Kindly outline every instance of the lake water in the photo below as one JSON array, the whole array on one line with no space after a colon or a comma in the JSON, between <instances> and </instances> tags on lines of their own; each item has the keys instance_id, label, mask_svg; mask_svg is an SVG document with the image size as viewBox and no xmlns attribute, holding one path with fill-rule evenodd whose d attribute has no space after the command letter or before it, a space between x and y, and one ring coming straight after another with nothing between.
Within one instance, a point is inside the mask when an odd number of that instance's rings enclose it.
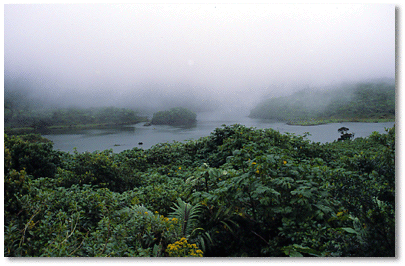
<instances>
[{"instance_id":1,"label":"lake water","mask_svg":"<svg viewBox=\"0 0 405 266\"><path fill-rule=\"evenodd\" d=\"M197 116L198 121L195 127L189 128L161 125L143 126L144 123L126 126L104 129L73 130L44 135L43 136L54 142L54 149L72 153L75 147L79 153L80 152L112 149L116 153L136 147L140 148L147 149L158 143L189 140L207 136L216 128L220 127L224 124L228 125L241 124L248 127L265 128L272 128L282 133L288 132L298 135L308 132L312 135L306 137L311 141L324 143L331 142L338 139L341 134L336 130L343 126L349 128L349 133L355 133L355 137L367 137L374 131L384 133L385 129L393 126L395 122L375 123L365 123L351 122L335 123L313 126L294 126L281 122L249 118L245 115L236 116L231 113L202 113ZM139 146L139 142L144 143Z\"/></svg>"}]
</instances>

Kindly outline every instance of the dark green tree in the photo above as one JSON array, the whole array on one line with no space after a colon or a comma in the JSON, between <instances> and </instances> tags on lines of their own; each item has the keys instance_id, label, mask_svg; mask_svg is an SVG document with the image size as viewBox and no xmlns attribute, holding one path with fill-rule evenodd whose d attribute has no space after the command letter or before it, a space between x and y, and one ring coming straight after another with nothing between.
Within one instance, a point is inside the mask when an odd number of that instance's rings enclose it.
<instances>
[{"instance_id":1,"label":"dark green tree","mask_svg":"<svg viewBox=\"0 0 405 266\"><path fill-rule=\"evenodd\" d=\"M171 110L164 111L160 111L156 113L153 114L153 117L151 123L154 124L178 125L191 125L195 123L197 115L193 112L186 108L180 107L176 107L174 108L169 109Z\"/></svg>"}]
</instances>

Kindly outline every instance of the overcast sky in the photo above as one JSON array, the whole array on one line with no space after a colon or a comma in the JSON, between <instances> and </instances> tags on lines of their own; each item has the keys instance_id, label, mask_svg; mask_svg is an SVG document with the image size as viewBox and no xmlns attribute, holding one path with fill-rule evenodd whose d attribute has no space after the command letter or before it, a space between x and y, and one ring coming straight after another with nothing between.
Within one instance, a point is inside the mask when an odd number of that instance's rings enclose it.
<instances>
[{"instance_id":1,"label":"overcast sky","mask_svg":"<svg viewBox=\"0 0 405 266\"><path fill-rule=\"evenodd\" d=\"M81 4L59 5L4 5L4 55L6 75L18 76L31 74L37 78L52 77L52 90L94 90L98 88L113 88L117 90L135 89L133 84L152 81L161 84L172 84L181 83L211 91L227 93L259 88L269 88L274 85L282 85L286 88L291 84L315 86L321 84L370 78L395 77L395 5L362 4L358 5L261 4L257 5L245 4L179 4L87 5Z\"/></svg>"}]
</instances>

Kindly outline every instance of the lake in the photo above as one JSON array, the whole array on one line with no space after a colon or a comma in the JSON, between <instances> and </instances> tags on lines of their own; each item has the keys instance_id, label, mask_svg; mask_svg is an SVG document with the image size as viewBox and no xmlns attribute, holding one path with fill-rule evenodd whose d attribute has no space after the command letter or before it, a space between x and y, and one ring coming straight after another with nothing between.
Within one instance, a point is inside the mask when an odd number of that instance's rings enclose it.
<instances>
[{"instance_id":1,"label":"lake","mask_svg":"<svg viewBox=\"0 0 405 266\"><path fill-rule=\"evenodd\" d=\"M143 126L145 123L139 123L134 125L117 127L105 129L67 130L62 132L58 131L52 134L42 135L46 138L54 142L54 149L72 153L75 147L78 152L90 151L89 152L111 149L116 153L136 147L140 148L147 149L158 143L189 140L207 136L216 128L226 125L240 124L250 127L255 127L259 129L266 128L272 128L282 133L288 132L298 135L308 132L312 135L307 137L310 141L323 143L332 142L338 139L340 135L337 130L341 127L348 127L350 133L354 133L355 137L367 137L374 131L384 133L385 129L393 126L395 122L373 123L347 122L326 124L314 126L300 126L288 125L283 122L265 120L248 118L246 114L241 114L237 116L231 112L227 113L204 113L198 114L196 126L190 128L161 125ZM140 141L144 144L139 145Z\"/></svg>"}]
</instances>

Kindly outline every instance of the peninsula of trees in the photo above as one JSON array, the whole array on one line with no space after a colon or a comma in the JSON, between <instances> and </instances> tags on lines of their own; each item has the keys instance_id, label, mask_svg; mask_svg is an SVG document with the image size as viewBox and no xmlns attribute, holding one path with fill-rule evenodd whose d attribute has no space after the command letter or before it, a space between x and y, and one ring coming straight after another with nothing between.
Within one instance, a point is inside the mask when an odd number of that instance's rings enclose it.
<instances>
[{"instance_id":1,"label":"peninsula of trees","mask_svg":"<svg viewBox=\"0 0 405 266\"><path fill-rule=\"evenodd\" d=\"M136 111L126 108L110 107L88 108L72 108L54 109L42 110L31 108L20 108L16 107L10 103L6 101L4 118L5 124L5 132L10 134L15 133L23 133L40 132L44 130L51 129L76 128L95 128L108 126L125 125L147 121L147 118L139 116Z\"/></svg>"}]
</instances>

